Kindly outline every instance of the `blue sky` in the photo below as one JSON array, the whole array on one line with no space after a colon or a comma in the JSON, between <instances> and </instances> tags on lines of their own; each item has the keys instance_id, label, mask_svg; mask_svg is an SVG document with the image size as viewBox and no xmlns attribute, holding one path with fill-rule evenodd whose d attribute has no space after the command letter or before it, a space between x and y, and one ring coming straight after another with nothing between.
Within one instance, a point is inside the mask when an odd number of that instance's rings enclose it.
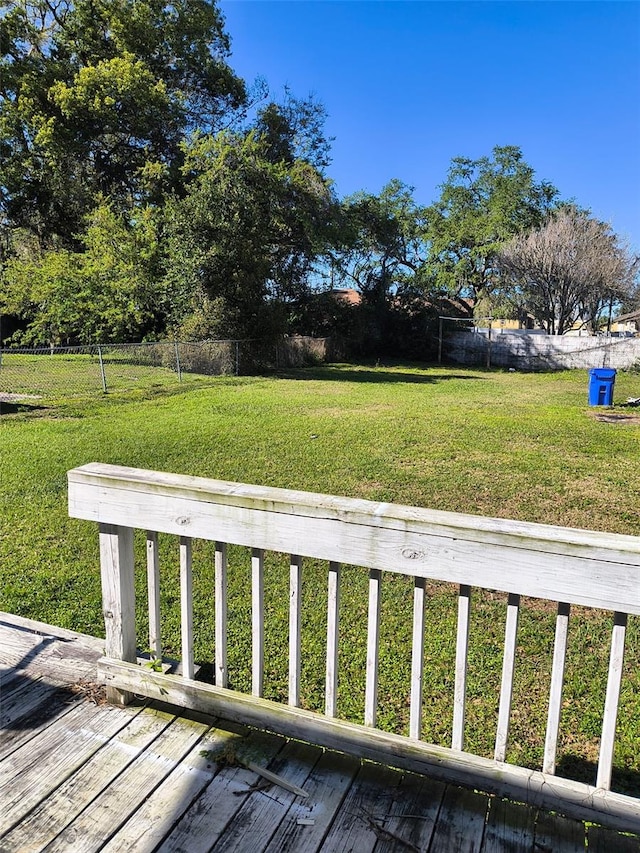
<instances>
[{"instance_id":1,"label":"blue sky","mask_svg":"<svg viewBox=\"0 0 640 853\"><path fill-rule=\"evenodd\" d=\"M376 193L394 176L415 188L416 201L427 204L435 201L453 156L476 158L490 154L494 145L518 145L538 178L554 182L562 196L589 208L640 251L640 1L494 2L386 0L223 0L220 4L232 42L231 66L248 81L263 75L276 96L286 84L298 98L313 93L328 110L327 132L334 137L330 173L341 196L363 189Z\"/></svg>"}]
</instances>

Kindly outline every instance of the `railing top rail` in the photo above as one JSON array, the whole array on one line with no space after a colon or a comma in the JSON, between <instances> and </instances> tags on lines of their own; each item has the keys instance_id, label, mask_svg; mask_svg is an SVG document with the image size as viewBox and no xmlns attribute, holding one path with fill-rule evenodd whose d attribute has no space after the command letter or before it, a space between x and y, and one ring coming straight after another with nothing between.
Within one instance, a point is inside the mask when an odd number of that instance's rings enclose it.
<instances>
[{"instance_id":1,"label":"railing top rail","mask_svg":"<svg viewBox=\"0 0 640 853\"><path fill-rule=\"evenodd\" d=\"M69 515L93 521L222 541L458 583L462 583L570 603L640 614L640 537L447 512L262 486L251 485L96 463L92 463L69 471Z\"/></svg>"},{"instance_id":2,"label":"railing top rail","mask_svg":"<svg viewBox=\"0 0 640 853\"><path fill-rule=\"evenodd\" d=\"M535 540L542 547L546 544L555 550L564 546L573 548L610 550L609 559L616 560L616 554L624 563L635 554L638 559L633 561L640 567L640 537L567 527L436 510L398 504L235 482L101 463L90 463L68 471L69 482L121 487L140 492L148 492L266 511L327 518L335 518L345 522L362 523L364 518L371 524L383 527L397 527L397 522L426 525L443 535L454 534L473 541L491 541L492 534L501 543L506 536L514 540Z\"/></svg>"}]
</instances>

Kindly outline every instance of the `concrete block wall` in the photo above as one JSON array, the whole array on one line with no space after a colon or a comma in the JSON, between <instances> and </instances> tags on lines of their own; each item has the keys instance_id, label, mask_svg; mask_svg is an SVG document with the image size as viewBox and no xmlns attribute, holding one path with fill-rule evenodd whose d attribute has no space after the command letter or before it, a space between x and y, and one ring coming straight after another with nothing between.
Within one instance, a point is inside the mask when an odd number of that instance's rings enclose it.
<instances>
[{"instance_id":1,"label":"concrete block wall","mask_svg":"<svg viewBox=\"0 0 640 853\"><path fill-rule=\"evenodd\" d=\"M512 367L520 370L586 369L597 367L624 369L640 364L640 338L619 338L600 336L553 336L520 332L514 333L492 330L490 349L490 361L492 366ZM474 331L458 331L446 339L444 351L448 359L463 364L486 364L489 345L488 329L478 329Z\"/></svg>"}]
</instances>

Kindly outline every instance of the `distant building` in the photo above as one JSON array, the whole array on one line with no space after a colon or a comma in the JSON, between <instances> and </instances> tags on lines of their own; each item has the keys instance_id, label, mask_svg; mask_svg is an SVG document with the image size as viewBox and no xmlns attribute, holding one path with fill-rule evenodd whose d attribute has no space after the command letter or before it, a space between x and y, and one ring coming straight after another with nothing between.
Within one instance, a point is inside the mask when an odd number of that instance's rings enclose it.
<instances>
[{"instance_id":1,"label":"distant building","mask_svg":"<svg viewBox=\"0 0 640 853\"><path fill-rule=\"evenodd\" d=\"M362 302L362 296L357 290L350 288L344 289L337 289L329 291L333 297L338 303L353 306L359 306Z\"/></svg>"},{"instance_id":2,"label":"distant building","mask_svg":"<svg viewBox=\"0 0 640 853\"><path fill-rule=\"evenodd\" d=\"M624 337L637 336L640 332L640 310L616 317L612 322L610 330L612 335Z\"/></svg>"}]
</instances>

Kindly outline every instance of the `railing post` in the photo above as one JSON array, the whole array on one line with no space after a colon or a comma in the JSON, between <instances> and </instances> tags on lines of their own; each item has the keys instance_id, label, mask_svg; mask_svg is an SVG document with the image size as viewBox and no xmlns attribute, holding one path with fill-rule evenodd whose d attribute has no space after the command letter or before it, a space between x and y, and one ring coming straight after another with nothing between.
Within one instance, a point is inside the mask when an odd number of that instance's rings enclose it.
<instances>
[{"instance_id":1,"label":"railing post","mask_svg":"<svg viewBox=\"0 0 640 853\"><path fill-rule=\"evenodd\" d=\"M380 625L380 602L381 570L377 569L371 569L369 575L369 594L367 640L365 703L364 723L368 726L374 727L376 722L378 686L379 639Z\"/></svg>"},{"instance_id":2,"label":"railing post","mask_svg":"<svg viewBox=\"0 0 640 853\"><path fill-rule=\"evenodd\" d=\"M559 603L557 610L556 627L547 725L542 769L544 773L555 775L557 746L562 704L562 697L567 646L570 605L566 603Z\"/></svg>"},{"instance_id":3,"label":"railing post","mask_svg":"<svg viewBox=\"0 0 640 853\"><path fill-rule=\"evenodd\" d=\"M494 757L496 761L505 762L511 709L515 663L517 647L517 631L519 614L520 596L516 594L510 593L508 599L502 676L498 719Z\"/></svg>"},{"instance_id":4,"label":"railing post","mask_svg":"<svg viewBox=\"0 0 640 853\"><path fill-rule=\"evenodd\" d=\"M264 550L255 548L252 551L252 692L254 696L262 697L263 693L264 671Z\"/></svg>"},{"instance_id":5,"label":"railing post","mask_svg":"<svg viewBox=\"0 0 640 853\"><path fill-rule=\"evenodd\" d=\"M130 662L135 662L137 658L136 647L133 529L107 524L100 524L100 555L102 598L106 634L105 647L106 658ZM134 696L129 692L107 686L107 698L111 703L124 705L129 703Z\"/></svg>"},{"instance_id":6,"label":"railing post","mask_svg":"<svg viewBox=\"0 0 640 853\"><path fill-rule=\"evenodd\" d=\"M337 710L338 662L339 612L340 586L340 575L341 567L339 563L330 561L328 583L327 627L326 687L325 692L325 714L330 717L335 717Z\"/></svg>"},{"instance_id":7,"label":"railing post","mask_svg":"<svg viewBox=\"0 0 640 853\"><path fill-rule=\"evenodd\" d=\"M610 790L611 782L616 724L622 677L624 658L625 637L628 618L627 613L615 612L614 619L606 694L596 783L596 787Z\"/></svg>"},{"instance_id":8,"label":"railing post","mask_svg":"<svg viewBox=\"0 0 640 853\"><path fill-rule=\"evenodd\" d=\"M288 704L298 708L300 700L301 654L301 597L302 575L302 558L297 555L290 555L290 597L289 620L289 693Z\"/></svg>"},{"instance_id":9,"label":"railing post","mask_svg":"<svg viewBox=\"0 0 640 853\"><path fill-rule=\"evenodd\" d=\"M181 671L184 678L193 679L195 674L193 636L193 606L192 583L192 543L191 538L181 535L179 548L180 554L180 599L181 621L181 654L182 660Z\"/></svg>"},{"instance_id":10,"label":"railing post","mask_svg":"<svg viewBox=\"0 0 640 853\"><path fill-rule=\"evenodd\" d=\"M424 662L424 643L426 587L424 577L414 577L414 604L412 650L411 685L410 714L410 738L419 739L421 734L422 720L422 701Z\"/></svg>"},{"instance_id":11,"label":"railing post","mask_svg":"<svg viewBox=\"0 0 640 853\"><path fill-rule=\"evenodd\" d=\"M222 687L228 687L227 660L227 549L226 543L216 542L214 562L215 574L215 685Z\"/></svg>"},{"instance_id":12,"label":"railing post","mask_svg":"<svg viewBox=\"0 0 640 853\"><path fill-rule=\"evenodd\" d=\"M464 742L467 672L471 598L471 586L462 584L459 589L458 604L458 614L455 667L454 700L452 735L452 749L463 750Z\"/></svg>"},{"instance_id":13,"label":"railing post","mask_svg":"<svg viewBox=\"0 0 640 853\"><path fill-rule=\"evenodd\" d=\"M158 533L153 531L147 531L147 581L149 616L149 644L150 654L157 659L162 659L162 650L160 632L160 582L158 548Z\"/></svg>"}]
</instances>

